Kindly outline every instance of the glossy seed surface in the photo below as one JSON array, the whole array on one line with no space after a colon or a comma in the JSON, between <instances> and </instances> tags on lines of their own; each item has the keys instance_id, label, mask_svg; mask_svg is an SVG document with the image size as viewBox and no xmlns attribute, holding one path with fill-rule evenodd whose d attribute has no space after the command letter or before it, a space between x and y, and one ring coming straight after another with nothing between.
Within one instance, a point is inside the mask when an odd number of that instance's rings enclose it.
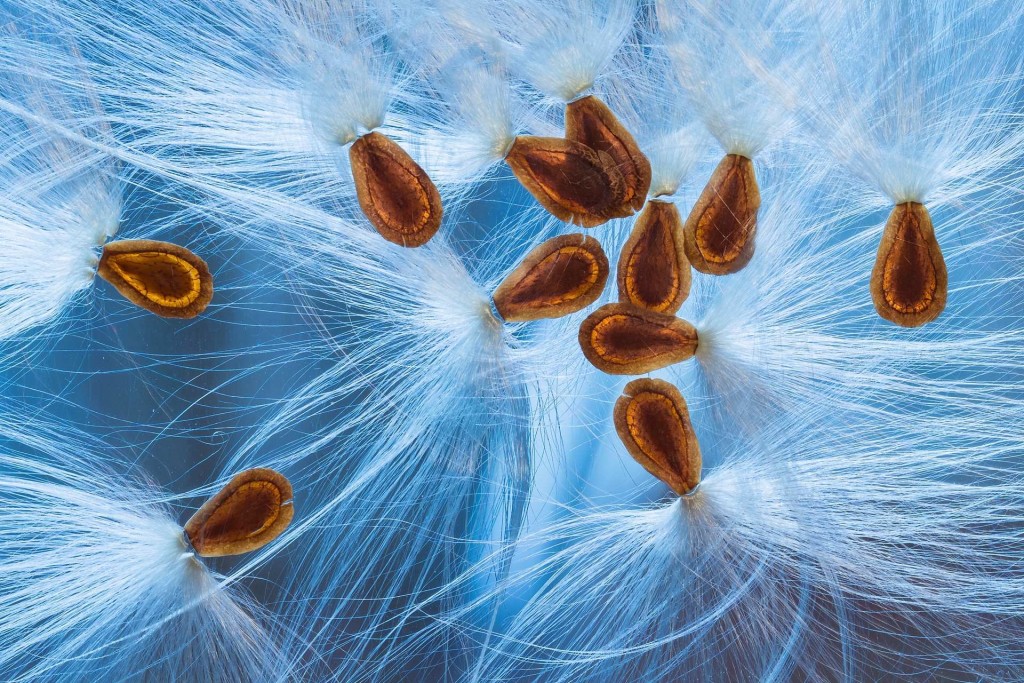
<instances>
[{"instance_id":1,"label":"glossy seed surface","mask_svg":"<svg viewBox=\"0 0 1024 683\"><path fill-rule=\"evenodd\" d=\"M878 314L885 319L904 327L920 326L937 318L944 309L947 299L948 278L944 258L935 235L929 212L924 205L916 202L897 204L891 212L884 229L871 279L871 293Z\"/></svg>"},{"instance_id":2,"label":"glossy seed surface","mask_svg":"<svg viewBox=\"0 0 1024 683\"><path fill-rule=\"evenodd\" d=\"M676 387L666 381L646 378L635 380L626 385L614 408L614 421L617 433L630 454L646 469L681 495L687 494L699 484L701 473L701 455L698 441L692 426L685 401Z\"/></svg>"},{"instance_id":3,"label":"glossy seed surface","mask_svg":"<svg viewBox=\"0 0 1024 683\"><path fill-rule=\"evenodd\" d=\"M206 558L240 554L257 550L276 538L286 529L293 517L292 488L287 479L276 471L264 468L254 468L238 474L219 492L205 503L186 523L184 530L196 553Z\"/></svg>"},{"instance_id":4,"label":"glossy seed surface","mask_svg":"<svg viewBox=\"0 0 1024 683\"><path fill-rule=\"evenodd\" d=\"M696 329L689 323L674 316L651 312L626 303L616 303L602 306L584 320L579 331L579 341L584 355L595 367L609 374L628 375L642 374L689 359L696 351L698 341Z\"/></svg>"},{"instance_id":5,"label":"glossy seed surface","mask_svg":"<svg viewBox=\"0 0 1024 683\"><path fill-rule=\"evenodd\" d=\"M657 313L674 314L681 306L689 294L691 282L691 271L689 261L685 253L681 216L673 203L657 201L650 201L639 217L629 238L621 251L617 272L617 283L620 300Z\"/></svg>"},{"instance_id":6,"label":"glossy seed surface","mask_svg":"<svg viewBox=\"0 0 1024 683\"><path fill-rule=\"evenodd\" d=\"M545 318L556 318L578 311L597 300L605 285L609 271L608 261L597 239L576 233L548 240L531 251L524 260L496 289L493 296L495 306L505 322L520 322Z\"/></svg>"},{"instance_id":7,"label":"glossy seed surface","mask_svg":"<svg viewBox=\"0 0 1024 683\"><path fill-rule=\"evenodd\" d=\"M396 143L382 133L372 132L356 140L350 149L349 158L358 198L362 211L385 240L407 247L418 247L429 241L437 232L441 224L443 211L440 196L434 184L423 169Z\"/></svg>"},{"instance_id":8,"label":"glossy seed surface","mask_svg":"<svg viewBox=\"0 0 1024 683\"><path fill-rule=\"evenodd\" d=\"M171 243L149 240L121 240L108 243L104 247L97 271L99 276L114 286L122 295L133 303L162 317L189 318L197 316L207 307L213 296L213 278L205 262L188 249Z\"/></svg>"},{"instance_id":9,"label":"glossy seed surface","mask_svg":"<svg viewBox=\"0 0 1024 683\"><path fill-rule=\"evenodd\" d=\"M694 268L706 274L723 275L734 273L744 268L753 256L760 196L753 163L749 158L733 153L724 157L713 173L684 224L685 248L687 256Z\"/></svg>"}]
</instances>

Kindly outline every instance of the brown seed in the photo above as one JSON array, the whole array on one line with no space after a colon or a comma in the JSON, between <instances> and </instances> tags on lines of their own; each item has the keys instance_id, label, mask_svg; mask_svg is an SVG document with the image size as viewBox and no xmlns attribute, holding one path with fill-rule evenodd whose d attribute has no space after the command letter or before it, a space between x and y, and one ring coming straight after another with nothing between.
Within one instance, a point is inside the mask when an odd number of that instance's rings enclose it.
<instances>
[{"instance_id":1,"label":"brown seed","mask_svg":"<svg viewBox=\"0 0 1024 683\"><path fill-rule=\"evenodd\" d=\"M620 217L628 216L643 207L650 186L652 174L650 162L640 149L633 137L606 104L596 97L591 95L569 103L565 112L565 127L567 139L579 142L595 150L607 153L614 161L624 180L625 194L623 203L614 214Z\"/></svg>"},{"instance_id":2,"label":"brown seed","mask_svg":"<svg viewBox=\"0 0 1024 683\"><path fill-rule=\"evenodd\" d=\"M520 265L507 277L495 291L493 297L496 308L506 322L516 322L559 317L578 311L592 303L599 297L605 285L609 270L608 261L598 241L579 233L549 239L531 251Z\"/></svg>"},{"instance_id":3,"label":"brown seed","mask_svg":"<svg viewBox=\"0 0 1024 683\"><path fill-rule=\"evenodd\" d=\"M204 557L215 557L240 554L259 549L280 535L291 522L294 512L291 485L284 476L271 469L257 468L240 472L220 491L203 505L189 520L183 529L197 554Z\"/></svg>"},{"instance_id":4,"label":"brown seed","mask_svg":"<svg viewBox=\"0 0 1024 683\"><path fill-rule=\"evenodd\" d=\"M689 294L691 279L690 265L685 252L681 217L674 204L658 201L650 201L640 215L632 232L621 252L618 266L617 281L620 300L658 313L673 314L678 310Z\"/></svg>"},{"instance_id":5,"label":"brown seed","mask_svg":"<svg viewBox=\"0 0 1024 683\"><path fill-rule=\"evenodd\" d=\"M735 154L728 154L722 160L713 173L687 219L684 228L686 254L694 268L701 272L714 275L723 275L738 272L749 262L753 254L760 195L752 162L749 158Z\"/></svg>"},{"instance_id":6,"label":"brown seed","mask_svg":"<svg viewBox=\"0 0 1024 683\"><path fill-rule=\"evenodd\" d=\"M425 172L399 145L380 133L372 132L358 139L352 146L349 155L352 172L360 205L367 218L386 240L406 247L418 247L429 241L440 228L443 213L440 196L434 184Z\"/></svg>"},{"instance_id":7,"label":"brown seed","mask_svg":"<svg viewBox=\"0 0 1024 683\"><path fill-rule=\"evenodd\" d=\"M689 418L686 402L676 387L665 381L653 379L637 379L626 385L614 408L614 423L619 436L629 453L650 473L664 482L682 496L690 492L700 483L701 469L701 455L698 441Z\"/></svg>"},{"instance_id":8,"label":"brown seed","mask_svg":"<svg viewBox=\"0 0 1024 683\"><path fill-rule=\"evenodd\" d=\"M610 374L641 374L692 358L696 350L698 341L696 329L689 323L674 316L651 312L626 303L603 305L584 320L579 331L579 341L585 357L598 369Z\"/></svg>"},{"instance_id":9,"label":"brown seed","mask_svg":"<svg viewBox=\"0 0 1024 683\"><path fill-rule=\"evenodd\" d=\"M523 186L552 214L561 220L574 223L587 228L602 224L612 217L625 200L625 183L612 158L604 152L596 151L581 143L560 138L517 136L505 160Z\"/></svg>"},{"instance_id":10,"label":"brown seed","mask_svg":"<svg viewBox=\"0 0 1024 683\"><path fill-rule=\"evenodd\" d=\"M122 240L108 243L104 247L98 267L98 275L111 284L126 298L135 304L163 317L180 318L193 318L205 309L213 297L213 279L205 262L188 249L170 243L150 240Z\"/></svg>"},{"instance_id":11,"label":"brown seed","mask_svg":"<svg viewBox=\"0 0 1024 683\"><path fill-rule=\"evenodd\" d=\"M947 270L941 250L936 238L929 213L924 205L916 202L907 202L894 206L885 226L872 274L870 288L876 310L881 317L900 326L913 327L932 321L940 315L947 301Z\"/></svg>"}]
</instances>

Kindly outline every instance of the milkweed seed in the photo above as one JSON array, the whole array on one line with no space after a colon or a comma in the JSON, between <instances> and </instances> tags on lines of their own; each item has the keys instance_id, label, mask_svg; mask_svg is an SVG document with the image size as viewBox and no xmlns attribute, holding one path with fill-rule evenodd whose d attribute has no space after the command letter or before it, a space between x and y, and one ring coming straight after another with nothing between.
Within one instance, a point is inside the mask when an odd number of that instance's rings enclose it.
<instances>
[{"instance_id":1,"label":"milkweed seed","mask_svg":"<svg viewBox=\"0 0 1024 683\"><path fill-rule=\"evenodd\" d=\"M607 153L613 160L624 179L625 194L622 205L616 208L615 215L621 217L630 215L643 207L651 182L652 174L650 162L640 149L633 137L607 105L598 98L593 95L568 103L565 113L565 138L579 142L597 151Z\"/></svg>"},{"instance_id":2,"label":"milkweed seed","mask_svg":"<svg viewBox=\"0 0 1024 683\"><path fill-rule=\"evenodd\" d=\"M753 255L760 196L753 164L749 158L735 154L728 154L719 163L685 222L684 229L686 254L694 268L701 272L714 275L723 275L738 272L748 263Z\"/></svg>"},{"instance_id":3,"label":"milkweed seed","mask_svg":"<svg viewBox=\"0 0 1024 683\"><path fill-rule=\"evenodd\" d=\"M666 381L646 378L635 380L626 385L614 408L614 423L618 434L629 453L650 473L664 482L680 495L688 494L699 484L701 473L701 456L699 444L689 418L686 402L676 387Z\"/></svg>"},{"instance_id":4,"label":"milkweed seed","mask_svg":"<svg viewBox=\"0 0 1024 683\"><path fill-rule=\"evenodd\" d=\"M255 468L239 473L225 487L209 500L192 516L184 527L185 533L197 554L204 557L215 557L240 554L257 550L273 540L285 530L293 518L292 486L284 476L271 469Z\"/></svg>"},{"instance_id":5,"label":"milkweed seed","mask_svg":"<svg viewBox=\"0 0 1024 683\"><path fill-rule=\"evenodd\" d=\"M891 212L884 229L872 274L870 288L876 310L881 317L900 326L911 327L922 325L937 318L946 306L948 282L946 265L935 235L929 212L924 205L916 202L897 204Z\"/></svg>"},{"instance_id":6,"label":"milkweed seed","mask_svg":"<svg viewBox=\"0 0 1024 683\"><path fill-rule=\"evenodd\" d=\"M396 143L383 134L372 132L357 140L352 146L349 156L358 199L363 212L385 240L407 247L418 247L429 241L437 232L441 224L443 211L440 196L434 184L423 169Z\"/></svg>"},{"instance_id":7,"label":"milkweed seed","mask_svg":"<svg viewBox=\"0 0 1024 683\"><path fill-rule=\"evenodd\" d=\"M608 260L597 240L577 233L550 239L533 249L519 266L507 277L495 291L493 297L496 309L506 322L516 322L559 317L578 311L597 300L605 285L609 271Z\"/></svg>"},{"instance_id":8,"label":"milkweed seed","mask_svg":"<svg viewBox=\"0 0 1024 683\"><path fill-rule=\"evenodd\" d=\"M129 301L160 316L175 318L192 318L204 311L213 296L213 279L205 262L188 249L170 243L150 240L121 240L105 244L97 271L99 276L111 284Z\"/></svg>"},{"instance_id":9,"label":"milkweed seed","mask_svg":"<svg viewBox=\"0 0 1024 683\"><path fill-rule=\"evenodd\" d=\"M674 204L660 201L650 201L640 215L633 230L620 255L617 274L618 291L620 300L657 313L674 314L681 306L689 294L691 279L690 265L685 252L682 223L679 213Z\"/></svg>"},{"instance_id":10,"label":"milkweed seed","mask_svg":"<svg viewBox=\"0 0 1024 683\"><path fill-rule=\"evenodd\" d=\"M602 306L584 320L579 330L579 341L585 357L598 369L610 374L641 374L689 359L695 354L698 342L697 332L691 324L674 316L651 312L627 303L616 303Z\"/></svg>"},{"instance_id":11,"label":"milkweed seed","mask_svg":"<svg viewBox=\"0 0 1024 683\"><path fill-rule=\"evenodd\" d=\"M625 183L612 158L604 152L596 151L581 143L560 138L517 136L505 160L522 185L553 215L562 220L588 228L602 224L612 217L625 200Z\"/></svg>"}]
</instances>

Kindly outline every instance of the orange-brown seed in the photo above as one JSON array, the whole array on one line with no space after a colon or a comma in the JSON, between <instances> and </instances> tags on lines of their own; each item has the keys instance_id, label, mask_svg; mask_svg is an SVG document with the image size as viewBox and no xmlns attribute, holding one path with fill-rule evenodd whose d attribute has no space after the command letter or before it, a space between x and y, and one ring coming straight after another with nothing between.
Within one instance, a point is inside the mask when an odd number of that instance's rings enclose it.
<instances>
[{"instance_id":1,"label":"orange-brown seed","mask_svg":"<svg viewBox=\"0 0 1024 683\"><path fill-rule=\"evenodd\" d=\"M686 402L676 387L666 381L646 378L635 380L626 385L614 408L614 421L617 433L630 454L650 473L664 482L682 496L690 492L700 483L701 469L701 455L698 441L689 418Z\"/></svg>"},{"instance_id":2,"label":"orange-brown seed","mask_svg":"<svg viewBox=\"0 0 1024 683\"><path fill-rule=\"evenodd\" d=\"M738 272L749 262L753 255L760 196L753 163L748 157L729 153L719 163L685 222L684 229L686 254L694 268L706 274L723 275Z\"/></svg>"},{"instance_id":3,"label":"orange-brown seed","mask_svg":"<svg viewBox=\"0 0 1024 683\"><path fill-rule=\"evenodd\" d=\"M189 519L184 528L190 543L198 555L205 557L215 557L240 554L259 549L280 535L293 519L292 487L284 476L271 469L257 468L244 471L233 477L223 489L210 499Z\"/></svg>"},{"instance_id":4,"label":"orange-brown seed","mask_svg":"<svg viewBox=\"0 0 1024 683\"><path fill-rule=\"evenodd\" d=\"M625 193L623 204L616 209L615 215L621 217L630 215L643 207L650 186L652 174L650 162L640 149L634 138L605 103L595 96L591 95L572 102L567 105L565 113L566 138L582 143L595 150L607 153L614 161L624 180Z\"/></svg>"},{"instance_id":5,"label":"orange-brown seed","mask_svg":"<svg viewBox=\"0 0 1024 683\"><path fill-rule=\"evenodd\" d=\"M681 217L674 204L660 201L650 201L640 215L632 232L621 252L618 266L617 281L620 300L658 313L673 314L679 309L689 294L691 279L690 265L685 252Z\"/></svg>"},{"instance_id":6,"label":"orange-brown seed","mask_svg":"<svg viewBox=\"0 0 1024 683\"><path fill-rule=\"evenodd\" d=\"M579 330L579 341L585 357L598 369L610 374L633 375L646 373L691 358L696 352L698 340L695 328L689 323L674 316L652 312L626 303L615 303L602 306L584 320Z\"/></svg>"},{"instance_id":7,"label":"orange-brown seed","mask_svg":"<svg viewBox=\"0 0 1024 683\"><path fill-rule=\"evenodd\" d=\"M533 249L519 266L507 277L495 291L493 297L496 309L506 322L516 322L559 317L578 311L597 300L605 285L609 270L608 261L598 241L578 233L552 238Z\"/></svg>"},{"instance_id":8,"label":"orange-brown seed","mask_svg":"<svg viewBox=\"0 0 1024 683\"><path fill-rule=\"evenodd\" d=\"M915 202L897 204L890 214L883 232L871 278L871 293L878 314L885 319L903 327L915 327L931 321L940 315L946 305L948 281L946 265L935 235L929 212L923 204Z\"/></svg>"},{"instance_id":9,"label":"orange-brown seed","mask_svg":"<svg viewBox=\"0 0 1024 683\"><path fill-rule=\"evenodd\" d=\"M589 228L602 224L614 216L625 200L625 183L612 158L604 152L596 151L581 143L560 138L517 136L506 157L506 161L522 185L552 214L561 220Z\"/></svg>"},{"instance_id":10,"label":"orange-brown seed","mask_svg":"<svg viewBox=\"0 0 1024 683\"><path fill-rule=\"evenodd\" d=\"M363 212L385 240L407 247L418 247L429 241L440 228L443 213L440 196L434 184L426 173L399 145L383 134L372 132L358 139L352 146L349 156L358 199Z\"/></svg>"},{"instance_id":11,"label":"orange-brown seed","mask_svg":"<svg viewBox=\"0 0 1024 683\"><path fill-rule=\"evenodd\" d=\"M114 286L122 295L133 303L162 317L189 318L197 316L206 308L213 296L213 279L205 261L189 250L171 243L149 240L121 240L105 244L97 271L99 276Z\"/></svg>"}]
</instances>

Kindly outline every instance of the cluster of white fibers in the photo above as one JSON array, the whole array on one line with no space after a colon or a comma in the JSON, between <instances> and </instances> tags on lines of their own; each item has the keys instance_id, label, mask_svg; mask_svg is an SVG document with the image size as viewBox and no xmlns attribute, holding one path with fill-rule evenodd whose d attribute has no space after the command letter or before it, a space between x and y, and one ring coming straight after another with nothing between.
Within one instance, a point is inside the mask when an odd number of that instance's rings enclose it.
<instances>
[{"instance_id":1,"label":"cluster of white fibers","mask_svg":"<svg viewBox=\"0 0 1024 683\"><path fill-rule=\"evenodd\" d=\"M258 464L285 471L302 497L303 518L312 520L288 554L298 569L280 578L283 590L296 601L284 609L295 629L296 649L308 646L307 665L340 680L372 680L394 675L413 658L423 657L418 666L452 671L466 666L473 653L456 632L421 636L418 632L430 615L412 607L473 567L476 580L434 613L460 608L504 573L508 560L494 550L515 542L522 524L538 437L531 431L544 419L551 383L571 377L562 362L575 342L570 321L508 327L493 313L489 292L525 250L518 239L495 240L486 254L468 255L470 270L440 237L431 243L413 251L379 240L360 252L348 244L323 243L305 250L293 283L311 321L323 332L316 349L329 362L322 373L283 401L277 414L260 425L224 465L225 474ZM481 607L477 617L482 628L490 618L490 611ZM477 569L482 556L493 560L485 571Z\"/></svg>"},{"instance_id":2,"label":"cluster of white fibers","mask_svg":"<svg viewBox=\"0 0 1024 683\"><path fill-rule=\"evenodd\" d=\"M0 256L0 340L6 340L44 323L53 324L69 313L69 306L93 281L101 244L118 229L121 209L121 193L116 167L106 155L61 135L47 123L54 121L74 128L82 137L103 133L96 103L25 75L38 66L34 57L40 49L8 27L0 42L0 232L5 240Z\"/></svg>"},{"instance_id":3,"label":"cluster of white fibers","mask_svg":"<svg viewBox=\"0 0 1024 683\"><path fill-rule=\"evenodd\" d=\"M945 0L931 3L899 2L867 5L859 2L834 2L831 12L814 12L818 20L812 86L796 94L791 78L768 78L778 92L787 93L796 106L809 138L847 172L840 173L835 192L860 196L864 210L910 201L923 202L930 208L970 201L973 194L1005 184L1019 192L1005 172L1008 165L1019 163L1024 137L1020 123L1020 90L1024 72L1024 60L1014 47L1024 37L1024 10L1012 3ZM938 221L941 242L954 234ZM751 58L753 70L766 77L764 67ZM875 191L864 193L864 182ZM811 12L810 2L800 10Z\"/></svg>"},{"instance_id":4,"label":"cluster of white fibers","mask_svg":"<svg viewBox=\"0 0 1024 683\"><path fill-rule=\"evenodd\" d=\"M374 128L389 134L390 107L405 78L396 62L379 43L382 38L376 15L362 2L241 0L227 4L166 0L123 3L112 13L101 0L75 0L50 4L45 11L47 18L75 34L88 64L93 85L113 117L123 156L144 169L198 190L192 200L234 217L224 227L261 239L268 222L246 220L257 214L269 220L294 240L321 239L288 228L291 215L312 206L348 217L359 211L348 161L349 144ZM416 148L405 150L417 158Z\"/></svg>"},{"instance_id":5,"label":"cluster of white fibers","mask_svg":"<svg viewBox=\"0 0 1024 683\"><path fill-rule=\"evenodd\" d=\"M185 511L172 509L169 496L126 469L109 466L103 443L7 410L0 418L0 485L5 508L0 518L0 668L6 681L156 680L194 681L287 680L289 663L279 654L268 615L239 589L228 585L189 551L178 517Z\"/></svg>"}]
</instances>

